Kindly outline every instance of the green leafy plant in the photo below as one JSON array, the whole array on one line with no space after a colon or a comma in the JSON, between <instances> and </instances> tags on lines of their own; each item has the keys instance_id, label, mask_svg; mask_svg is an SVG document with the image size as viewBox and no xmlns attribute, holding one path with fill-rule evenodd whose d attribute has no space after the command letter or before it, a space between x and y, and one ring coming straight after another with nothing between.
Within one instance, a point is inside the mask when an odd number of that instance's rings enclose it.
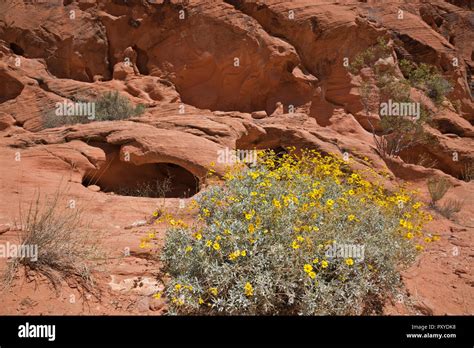
<instances>
[{"instance_id":1,"label":"green leafy plant","mask_svg":"<svg viewBox=\"0 0 474 348\"><path fill-rule=\"evenodd\" d=\"M435 67L424 63L417 65L409 60L400 60L400 69L413 87L423 90L427 96L437 103L441 103L444 99L446 95L452 91L452 85L445 79L442 76Z\"/></svg>"},{"instance_id":2,"label":"green leafy plant","mask_svg":"<svg viewBox=\"0 0 474 348\"><path fill-rule=\"evenodd\" d=\"M437 139L425 132L424 125L430 121L431 117L430 113L420 105L419 108L419 115L416 117L401 115L384 115L378 112L380 111L371 109L373 105L382 105L383 102L389 101L400 105L405 104L414 104L410 97L410 82L396 76L394 67L382 69L375 67L373 70L375 78L375 82L363 81L360 87L361 95L361 101L367 116L367 121L371 128L378 153L383 157L390 157L397 156L406 149L422 144L433 144ZM367 57L367 51L372 52L376 51L381 52L387 56L389 48L387 45L383 46L380 41L377 45L361 53L360 57ZM370 113L379 113L380 121L376 126L371 120ZM374 98L378 98L378 103L374 103ZM368 68L373 65L373 61L372 64L366 64ZM352 69L358 71L358 65ZM402 64L407 65L406 61ZM371 52L368 56L372 56Z\"/></svg>"},{"instance_id":3,"label":"green leafy plant","mask_svg":"<svg viewBox=\"0 0 474 348\"><path fill-rule=\"evenodd\" d=\"M391 50L386 41L383 37L379 37L376 45L370 47L356 55L349 67L349 70L354 74L358 73L362 68L367 67L371 67L378 59L383 58L390 56Z\"/></svg>"}]
</instances>

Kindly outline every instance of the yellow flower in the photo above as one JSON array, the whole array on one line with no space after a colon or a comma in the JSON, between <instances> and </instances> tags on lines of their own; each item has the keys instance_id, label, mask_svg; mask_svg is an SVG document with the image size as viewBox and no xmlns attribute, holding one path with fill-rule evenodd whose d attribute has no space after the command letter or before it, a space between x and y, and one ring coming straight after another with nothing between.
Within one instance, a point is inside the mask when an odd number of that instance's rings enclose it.
<instances>
[{"instance_id":1,"label":"yellow flower","mask_svg":"<svg viewBox=\"0 0 474 348\"><path fill-rule=\"evenodd\" d=\"M224 177L225 180L229 181L235 178L235 176L229 172L225 174Z\"/></svg>"},{"instance_id":2,"label":"yellow flower","mask_svg":"<svg viewBox=\"0 0 474 348\"><path fill-rule=\"evenodd\" d=\"M198 233L195 235L195 237L197 240L201 240L202 238L202 234Z\"/></svg>"},{"instance_id":3,"label":"yellow flower","mask_svg":"<svg viewBox=\"0 0 474 348\"><path fill-rule=\"evenodd\" d=\"M185 249L185 253L192 251L193 249L191 246L187 246Z\"/></svg>"},{"instance_id":4,"label":"yellow flower","mask_svg":"<svg viewBox=\"0 0 474 348\"><path fill-rule=\"evenodd\" d=\"M251 223L248 227L248 232L250 233L254 233L255 229L255 226L252 224Z\"/></svg>"},{"instance_id":5,"label":"yellow flower","mask_svg":"<svg viewBox=\"0 0 474 348\"><path fill-rule=\"evenodd\" d=\"M218 292L218 289L214 287L210 288L209 287L209 291L213 296L217 296Z\"/></svg>"},{"instance_id":6,"label":"yellow flower","mask_svg":"<svg viewBox=\"0 0 474 348\"><path fill-rule=\"evenodd\" d=\"M354 195L355 194L354 189L353 191L352 189L348 191L349 196L350 195Z\"/></svg>"},{"instance_id":7,"label":"yellow flower","mask_svg":"<svg viewBox=\"0 0 474 348\"><path fill-rule=\"evenodd\" d=\"M300 235L299 236L298 235L296 239L298 240L296 241L303 242L304 242L305 239Z\"/></svg>"},{"instance_id":8,"label":"yellow flower","mask_svg":"<svg viewBox=\"0 0 474 348\"><path fill-rule=\"evenodd\" d=\"M157 292L159 293L155 293L152 297L156 299L160 299L162 296L162 292Z\"/></svg>"},{"instance_id":9,"label":"yellow flower","mask_svg":"<svg viewBox=\"0 0 474 348\"><path fill-rule=\"evenodd\" d=\"M206 241L206 245L207 247L211 247L212 246L212 242L213 241L210 240Z\"/></svg>"},{"instance_id":10,"label":"yellow flower","mask_svg":"<svg viewBox=\"0 0 474 348\"><path fill-rule=\"evenodd\" d=\"M316 273L313 271L312 271L308 273L308 276L312 279L314 279L316 277Z\"/></svg>"},{"instance_id":11,"label":"yellow flower","mask_svg":"<svg viewBox=\"0 0 474 348\"><path fill-rule=\"evenodd\" d=\"M429 237L425 237L424 241L427 243L429 243L433 240Z\"/></svg>"},{"instance_id":12,"label":"yellow flower","mask_svg":"<svg viewBox=\"0 0 474 348\"><path fill-rule=\"evenodd\" d=\"M256 196L257 194L257 192L253 191L251 192L251 196Z\"/></svg>"},{"instance_id":13,"label":"yellow flower","mask_svg":"<svg viewBox=\"0 0 474 348\"><path fill-rule=\"evenodd\" d=\"M254 180L258 178L260 175L260 173L256 172L249 172L248 175L254 179Z\"/></svg>"},{"instance_id":14,"label":"yellow flower","mask_svg":"<svg viewBox=\"0 0 474 348\"><path fill-rule=\"evenodd\" d=\"M214 242L212 246L214 250L219 251L221 248L219 243L218 242Z\"/></svg>"},{"instance_id":15,"label":"yellow flower","mask_svg":"<svg viewBox=\"0 0 474 348\"><path fill-rule=\"evenodd\" d=\"M153 216L156 217L158 217L159 214L158 211L154 211L156 212L153 212Z\"/></svg>"},{"instance_id":16,"label":"yellow flower","mask_svg":"<svg viewBox=\"0 0 474 348\"><path fill-rule=\"evenodd\" d=\"M349 221L352 221L356 219L356 216L352 214L351 214L347 217Z\"/></svg>"},{"instance_id":17,"label":"yellow flower","mask_svg":"<svg viewBox=\"0 0 474 348\"><path fill-rule=\"evenodd\" d=\"M242 251L241 252L241 256L244 257L247 255L246 251L244 250Z\"/></svg>"},{"instance_id":18,"label":"yellow flower","mask_svg":"<svg viewBox=\"0 0 474 348\"><path fill-rule=\"evenodd\" d=\"M404 236L408 239L411 239L415 236L410 232L409 232Z\"/></svg>"},{"instance_id":19,"label":"yellow flower","mask_svg":"<svg viewBox=\"0 0 474 348\"><path fill-rule=\"evenodd\" d=\"M253 296L254 290L252 286L249 282L247 282L244 287L244 291L245 295L249 297L249 296Z\"/></svg>"},{"instance_id":20,"label":"yellow flower","mask_svg":"<svg viewBox=\"0 0 474 348\"><path fill-rule=\"evenodd\" d=\"M313 259L312 263L313 261L313 264L316 264L320 261L318 260L320 259L317 258Z\"/></svg>"},{"instance_id":21,"label":"yellow flower","mask_svg":"<svg viewBox=\"0 0 474 348\"><path fill-rule=\"evenodd\" d=\"M440 240L440 236L435 235L435 236L432 237L433 241L437 241Z\"/></svg>"},{"instance_id":22,"label":"yellow flower","mask_svg":"<svg viewBox=\"0 0 474 348\"><path fill-rule=\"evenodd\" d=\"M204 304L204 300L200 297L199 296L198 303L199 304L201 304L199 305Z\"/></svg>"},{"instance_id":23,"label":"yellow flower","mask_svg":"<svg viewBox=\"0 0 474 348\"><path fill-rule=\"evenodd\" d=\"M281 207L281 204L279 200L275 199L273 199L273 205L278 209L282 208Z\"/></svg>"},{"instance_id":24,"label":"yellow flower","mask_svg":"<svg viewBox=\"0 0 474 348\"><path fill-rule=\"evenodd\" d=\"M297 242L298 241L294 240L291 245L293 249L297 249L301 247L300 246Z\"/></svg>"},{"instance_id":25,"label":"yellow flower","mask_svg":"<svg viewBox=\"0 0 474 348\"><path fill-rule=\"evenodd\" d=\"M180 284L176 284L175 286L175 290L178 291L182 288L182 285Z\"/></svg>"},{"instance_id":26,"label":"yellow flower","mask_svg":"<svg viewBox=\"0 0 474 348\"><path fill-rule=\"evenodd\" d=\"M148 238L152 239L155 238L155 233L149 233L148 236Z\"/></svg>"},{"instance_id":27,"label":"yellow flower","mask_svg":"<svg viewBox=\"0 0 474 348\"><path fill-rule=\"evenodd\" d=\"M232 261L236 259L240 256L240 252L238 249L237 251L230 254L229 253L228 259Z\"/></svg>"},{"instance_id":28,"label":"yellow flower","mask_svg":"<svg viewBox=\"0 0 474 348\"><path fill-rule=\"evenodd\" d=\"M322 260L324 261L321 261L321 267L323 268L327 268L328 266L328 262L326 260Z\"/></svg>"},{"instance_id":29,"label":"yellow flower","mask_svg":"<svg viewBox=\"0 0 474 348\"><path fill-rule=\"evenodd\" d=\"M309 264L305 264L304 267L304 271L307 273L311 272L313 269L313 267Z\"/></svg>"},{"instance_id":30,"label":"yellow flower","mask_svg":"<svg viewBox=\"0 0 474 348\"><path fill-rule=\"evenodd\" d=\"M425 248L424 247L420 245L417 245L415 246L416 250L421 251Z\"/></svg>"},{"instance_id":31,"label":"yellow flower","mask_svg":"<svg viewBox=\"0 0 474 348\"><path fill-rule=\"evenodd\" d=\"M352 258L347 258L346 260L345 258L345 262L348 266L352 266L354 263L354 262Z\"/></svg>"},{"instance_id":32,"label":"yellow flower","mask_svg":"<svg viewBox=\"0 0 474 348\"><path fill-rule=\"evenodd\" d=\"M332 207L334 204L334 200L330 199L329 198L326 202L326 204L328 207Z\"/></svg>"}]
</instances>

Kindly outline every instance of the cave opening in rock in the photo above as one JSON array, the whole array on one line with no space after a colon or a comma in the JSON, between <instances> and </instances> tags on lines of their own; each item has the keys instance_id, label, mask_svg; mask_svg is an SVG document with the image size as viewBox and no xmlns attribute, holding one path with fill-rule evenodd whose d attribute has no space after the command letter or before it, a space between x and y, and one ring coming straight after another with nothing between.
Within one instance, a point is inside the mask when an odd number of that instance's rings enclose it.
<instances>
[{"instance_id":1,"label":"cave opening in rock","mask_svg":"<svg viewBox=\"0 0 474 348\"><path fill-rule=\"evenodd\" d=\"M148 62L148 56L146 52L135 45L134 44L133 48L137 54L137 58L136 63L137 68L142 75L149 75Z\"/></svg>"},{"instance_id":2,"label":"cave opening in rock","mask_svg":"<svg viewBox=\"0 0 474 348\"><path fill-rule=\"evenodd\" d=\"M10 43L10 49L17 55L23 56L24 55L24 51L22 47L21 47L15 43Z\"/></svg>"},{"instance_id":3,"label":"cave opening in rock","mask_svg":"<svg viewBox=\"0 0 474 348\"><path fill-rule=\"evenodd\" d=\"M98 146L106 152L106 162L102 165L100 169L88 171L83 178L82 184L87 187L91 185L95 185L99 186L102 192L112 192L117 195L141 197L162 198L160 197L173 198L184 198L191 197L199 191L199 180L190 172L181 166L171 163L148 163L140 165L136 165L129 161L125 161L120 159L118 147L102 144Z\"/></svg>"}]
</instances>

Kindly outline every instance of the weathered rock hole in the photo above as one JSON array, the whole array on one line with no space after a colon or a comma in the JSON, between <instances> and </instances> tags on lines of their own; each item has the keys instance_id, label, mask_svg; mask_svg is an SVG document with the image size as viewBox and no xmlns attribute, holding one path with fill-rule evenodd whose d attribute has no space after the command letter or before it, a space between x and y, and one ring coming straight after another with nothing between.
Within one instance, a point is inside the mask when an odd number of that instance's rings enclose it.
<instances>
[{"instance_id":1,"label":"weathered rock hole","mask_svg":"<svg viewBox=\"0 0 474 348\"><path fill-rule=\"evenodd\" d=\"M83 178L82 184L87 187L91 185L98 185L102 192L112 192L118 195L129 196L158 198L162 197L171 198L182 198L191 197L199 191L199 180L190 172L181 166L171 163L150 163L138 165L120 158L119 151L119 147L107 144L94 145L102 148L106 154L106 163L102 165L100 169L88 171Z\"/></svg>"},{"instance_id":2,"label":"weathered rock hole","mask_svg":"<svg viewBox=\"0 0 474 348\"><path fill-rule=\"evenodd\" d=\"M15 43L10 43L10 49L17 55L19 55L23 56L24 54L24 49Z\"/></svg>"},{"instance_id":3,"label":"weathered rock hole","mask_svg":"<svg viewBox=\"0 0 474 348\"><path fill-rule=\"evenodd\" d=\"M137 58L136 62L137 68L142 75L149 75L148 62L148 57L147 52L143 50L134 45L133 48L137 54Z\"/></svg>"}]
</instances>

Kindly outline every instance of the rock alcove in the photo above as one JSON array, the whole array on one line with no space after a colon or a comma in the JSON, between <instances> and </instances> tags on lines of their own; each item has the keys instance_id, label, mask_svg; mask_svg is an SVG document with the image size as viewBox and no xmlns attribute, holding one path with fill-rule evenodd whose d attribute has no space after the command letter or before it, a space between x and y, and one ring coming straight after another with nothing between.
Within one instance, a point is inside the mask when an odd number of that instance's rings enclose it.
<instances>
[{"instance_id":1,"label":"rock alcove","mask_svg":"<svg viewBox=\"0 0 474 348\"><path fill-rule=\"evenodd\" d=\"M149 163L137 165L129 161L125 161L120 158L120 147L107 144L93 144L104 150L106 157L106 161L97 169L86 172L81 183L87 187L91 185L95 185L99 186L102 192L112 192L117 195L158 198L164 197L169 198L182 198L191 197L199 191L199 180L190 172L184 168L176 164L170 163Z\"/></svg>"}]
</instances>

